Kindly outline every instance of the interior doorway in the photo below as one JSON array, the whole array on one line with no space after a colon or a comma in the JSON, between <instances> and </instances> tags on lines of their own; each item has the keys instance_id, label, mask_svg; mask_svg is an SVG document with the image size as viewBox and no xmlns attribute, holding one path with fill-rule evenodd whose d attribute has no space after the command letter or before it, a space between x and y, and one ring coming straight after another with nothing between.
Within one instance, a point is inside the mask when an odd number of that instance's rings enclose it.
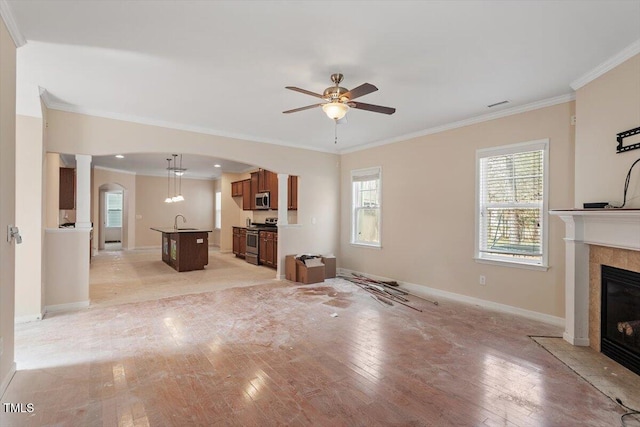
<instances>
[{"instance_id":1,"label":"interior doorway","mask_svg":"<svg viewBox=\"0 0 640 427\"><path fill-rule=\"evenodd\" d=\"M106 184L100 187L99 208L99 237L98 250L118 251L123 249L123 242L125 223L124 207L125 201L125 192L123 187L117 184Z\"/></svg>"}]
</instances>

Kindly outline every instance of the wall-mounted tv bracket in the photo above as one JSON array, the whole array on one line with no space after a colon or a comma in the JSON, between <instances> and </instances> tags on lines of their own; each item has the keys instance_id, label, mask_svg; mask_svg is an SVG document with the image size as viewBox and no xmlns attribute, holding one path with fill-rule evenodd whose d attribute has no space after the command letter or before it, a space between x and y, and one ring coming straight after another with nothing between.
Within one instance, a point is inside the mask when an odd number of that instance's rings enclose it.
<instances>
[{"instance_id":1,"label":"wall-mounted tv bracket","mask_svg":"<svg viewBox=\"0 0 640 427\"><path fill-rule=\"evenodd\" d=\"M640 148L640 142L633 143L623 147L623 139L636 135L640 135L640 127L638 127L633 129L622 132L617 134L617 141L618 143L616 151L619 153L625 152Z\"/></svg>"}]
</instances>

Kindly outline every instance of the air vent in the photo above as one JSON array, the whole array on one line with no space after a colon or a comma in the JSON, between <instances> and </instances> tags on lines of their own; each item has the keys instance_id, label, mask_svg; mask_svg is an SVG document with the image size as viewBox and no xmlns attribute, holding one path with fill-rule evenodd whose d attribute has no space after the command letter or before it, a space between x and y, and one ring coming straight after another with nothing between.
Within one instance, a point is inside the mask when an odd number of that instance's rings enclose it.
<instances>
[{"instance_id":1,"label":"air vent","mask_svg":"<svg viewBox=\"0 0 640 427\"><path fill-rule=\"evenodd\" d=\"M503 101L499 102L488 105L487 107L490 108L505 104L509 103L508 99Z\"/></svg>"}]
</instances>

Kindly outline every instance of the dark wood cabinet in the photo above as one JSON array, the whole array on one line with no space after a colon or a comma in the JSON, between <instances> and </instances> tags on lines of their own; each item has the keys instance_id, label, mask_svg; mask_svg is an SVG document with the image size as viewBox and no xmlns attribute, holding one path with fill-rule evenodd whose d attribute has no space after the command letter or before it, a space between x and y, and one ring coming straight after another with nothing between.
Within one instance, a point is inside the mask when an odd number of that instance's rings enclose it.
<instances>
[{"instance_id":1,"label":"dark wood cabinet","mask_svg":"<svg viewBox=\"0 0 640 427\"><path fill-rule=\"evenodd\" d=\"M242 181L231 182L231 196L234 197L238 197L243 196L243 192Z\"/></svg>"},{"instance_id":2,"label":"dark wood cabinet","mask_svg":"<svg viewBox=\"0 0 640 427\"><path fill-rule=\"evenodd\" d=\"M259 253L260 263L266 266L275 268L277 265L277 232L263 231L260 232L259 247Z\"/></svg>"},{"instance_id":3,"label":"dark wood cabinet","mask_svg":"<svg viewBox=\"0 0 640 427\"><path fill-rule=\"evenodd\" d=\"M251 193L251 181L252 180L248 179L242 181L242 198L243 196L242 202L243 210L251 210L252 203L254 203Z\"/></svg>"},{"instance_id":4,"label":"dark wood cabinet","mask_svg":"<svg viewBox=\"0 0 640 427\"><path fill-rule=\"evenodd\" d=\"M252 172L251 175L250 184L251 182L250 189L250 199L251 210L252 210L256 209L255 202L255 195L260 192L259 189L259 172Z\"/></svg>"},{"instance_id":5,"label":"dark wood cabinet","mask_svg":"<svg viewBox=\"0 0 640 427\"><path fill-rule=\"evenodd\" d=\"M298 176L289 176L288 181L288 210L297 210L298 204Z\"/></svg>"},{"instance_id":6,"label":"dark wood cabinet","mask_svg":"<svg viewBox=\"0 0 640 427\"><path fill-rule=\"evenodd\" d=\"M245 258L246 252L246 229L239 227L233 227L233 252L235 256L241 258Z\"/></svg>"},{"instance_id":7,"label":"dark wood cabinet","mask_svg":"<svg viewBox=\"0 0 640 427\"><path fill-rule=\"evenodd\" d=\"M232 197L242 197L242 210L255 210L255 194L263 192L270 192L270 201L269 206L273 211L278 209L279 194L278 183L278 174L264 169L259 169L258 171L251 173L251 178L244 180L232 182L231 187ZM298 202L298 176L289 176L288 183L288 195L287 206L288 210L297 210Z\"/></svg>"},{"instance_id":8,"label":"dark wood cabinet","mask_svg":"<svg viewBox=\"0 0 640 427\"><path fill-rule=\"evenodd\" d=\"M179 272L197 270L202 270L208 263L208 231L196 231L192 232L162 232L162 260Z\"/></svg>"},{"instance_id":9,"label":"dark wood cabinet","mask_svg":"<svg viewBox=\"0 0 640 427\"><path fill-rule=\"evenodd\" d=\"M59 209L75 209L75 169L71 168L60 168L59 175L60 180L59 187Z\"/></svg>"}]
</instances>

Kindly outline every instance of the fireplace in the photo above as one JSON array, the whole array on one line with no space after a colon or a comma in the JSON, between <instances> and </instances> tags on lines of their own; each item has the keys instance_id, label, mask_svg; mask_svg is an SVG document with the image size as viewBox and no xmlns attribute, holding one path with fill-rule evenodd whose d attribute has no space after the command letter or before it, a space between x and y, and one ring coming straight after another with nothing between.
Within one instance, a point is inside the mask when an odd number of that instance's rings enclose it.
<instances>
[{"instance_id":1,"label":"fireplace","mask_svg":"<svg viewBox=\"0 0 640 427\"><path fill-rule=\"evenodd\" d=\"M602 265L601 270L601 352L631 370L640 375L640 273L604 265Z\"/></svg>"}]
</instances>

